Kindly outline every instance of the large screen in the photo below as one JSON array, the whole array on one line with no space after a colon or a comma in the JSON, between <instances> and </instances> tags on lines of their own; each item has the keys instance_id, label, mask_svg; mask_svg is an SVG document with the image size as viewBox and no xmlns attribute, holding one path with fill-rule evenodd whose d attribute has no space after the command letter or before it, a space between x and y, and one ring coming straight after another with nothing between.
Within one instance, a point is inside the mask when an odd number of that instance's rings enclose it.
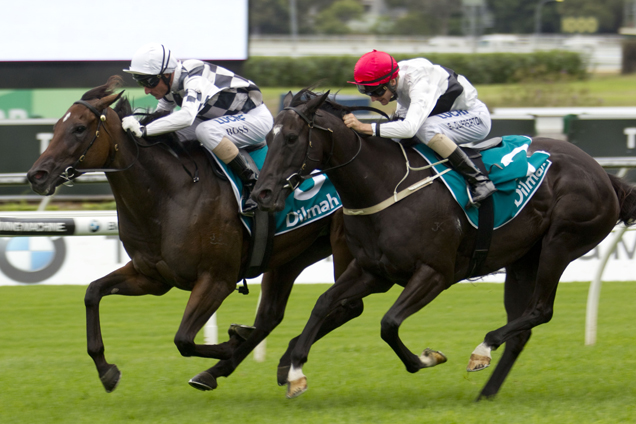
<instances>
[{"instance_id":1,"label":"large screen","mask_svg":"<svg viewBox=\"0 0 636 424\"><path fill-rule=\"evenodd\" d=\"M58 61L129 61L136 50L145 43L158 42L167 46L178 59L227 60L246 60L248 53L248 0L111 0L94 2L83 0L18 0L3 3L2 12L0 62Z\"/></svg>"}]
</instances>

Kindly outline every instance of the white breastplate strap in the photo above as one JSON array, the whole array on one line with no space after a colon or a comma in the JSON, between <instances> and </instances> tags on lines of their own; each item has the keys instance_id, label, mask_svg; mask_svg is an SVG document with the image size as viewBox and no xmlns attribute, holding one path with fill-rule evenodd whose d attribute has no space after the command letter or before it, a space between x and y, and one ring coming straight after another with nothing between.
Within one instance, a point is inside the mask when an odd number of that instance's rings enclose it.
<instances>
[{"instance_id":1,"label":"white breastplate strap","mask_svg":"<svg viewBox=\"0 0 636 424\"><path fill-rule=\"evenodd\" d=\"M381 211L416 192L417 191L431 184L434 180L450 170L450 168L448 168L443 171L433 176L426 177L426 178L417 182L387 199L375 205L368 208L358 209L353 209L343 208L344 215L370 215Z\"/></svg>"}]
</instances>

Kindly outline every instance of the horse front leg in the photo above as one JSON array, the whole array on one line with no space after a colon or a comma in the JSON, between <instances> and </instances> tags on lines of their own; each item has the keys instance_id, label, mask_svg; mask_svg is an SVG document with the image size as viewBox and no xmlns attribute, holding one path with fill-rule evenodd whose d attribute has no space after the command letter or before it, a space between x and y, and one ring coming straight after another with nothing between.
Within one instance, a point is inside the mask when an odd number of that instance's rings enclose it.
<instances>
[{"instance_id":1,"label":"horse front leg","mask_svg":"<svg viewBox=\"0 0 636 424\"><path fill-rule=\"evenodd\" d=\"M394 351L404 364L408 372L415 373L421 369L436 366L448 360L441 352L426 348L420 356L415 355L404 345L399 336L399 328L404 320L420 310L438 296L447 286L446 281L441 274L437 272L427 265L422 265L415 272L396 301L384 316L381 322L381 337Z\"/></svg>"},{"instance_id":2,"label":"horse front leg","mask_svg":"<svg viewBox=\"0 0 636 424\"><path fill-rule=\"evenodd\" d=\"M302 366L306 363L311 346L317 339L321 331L329 330L330 324L326 321L329 315L337 310L339 306L351 303L356 304L363 298L373 293L387 292L393 284L361 269L354 259L343 274L318 300L302 333L298 338L291 354L291 364L287 380L288 387L287 398L294 398L307 391L307 380L302 371Z\"/></svg>"},{"instance_id":3,"label":"horse front leg","mask_svg":"<svg viewBox=\"0 0 636 424\"><path fill-rule=\"evenodd\" d=\"M282 320L284 316L284 312L295 280L306 266L304 263L302 267L286 266L264 273L261 285L261 298L253 328L245 339L237 335L232 337L237 339L237 344L234 348L230 358L222 360L203 373L207 382L205 386L199 385L193 387L203 390L210 390L217 386L216 380L220 377L228 377L253 350L259 343L263 341Z\"/></svg>"},{"instance_id":4,"label":"horse front leg","mask_svg":"<svg viewBox=\"0 0 636 424\"><path fill-rule=\"evenodd\" d=\"M101 381L107 393L111 393L115 389L121 377L121 373L115 364L110 364L105 360L104 347L101 330L99 308L100 301L105 296L112 295L137 296L149 294L156 295L162 295L169 291L171 287L165 285L149 279L136 271L130 262L123 267L89 284L85 296L87 340L87 349L89 356L93 359Z\"/></svg>"},{"instance_id":5,"label":"horse front leg","mask_svg":"<svg viewBox=\"0 0 636 424\"><path fill-rule=\"evenodd\" d=\"M315 338L314 343L331 332L353 319L361 315L364 309L364 302L360 299L347 301L345 305L338 305L337 309L328 315L323 322ZM287 349L279 361L277 372L277 380L279 387L288 384L288 377L291 366L291 355L296 346L300 335L290 341Z\"/></svg>"}]
</instances>

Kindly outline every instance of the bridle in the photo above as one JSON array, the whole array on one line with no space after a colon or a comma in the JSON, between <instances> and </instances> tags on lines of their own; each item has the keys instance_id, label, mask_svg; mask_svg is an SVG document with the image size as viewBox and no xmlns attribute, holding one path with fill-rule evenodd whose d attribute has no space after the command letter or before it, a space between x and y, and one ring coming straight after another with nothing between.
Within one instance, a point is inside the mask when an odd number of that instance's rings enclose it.
<instances>
[{"instance_id":1,"label":"bridle","mask_svg":"<svg viewBox=\"0 0 636 424\"><path fill-rule=\"evenodd\" d=\"M73 180L83 173L90 172L120 172L130 169L138 159L139 155L139 146L137 142L129 131L128 132L129 137L133 140L136 147L136 156L134 161L124 168L104 168L84 169L78 170L77 166L81 164L85 158L87 153L91 149L98 137L100 137L100 129L106 120L108 108L104 108L101 112L87 101L79 100L73 103L82 105L89 109L95 116L98 122L95 134L87 147L73 165L68 166L60 176L60 177L66 181L62 184L71 186ZM115 143L114 151L118 151L118 145ZM104 126L104 130L108 134L107 126Z\"/></svg>"},{"instance_id":2,"label":"bridle","mask_svg":"<svg viewBox=\"0 0 636 424\"><path fill-rule=\"evenodd\" d=\"M289 188L293 191L305 180L313 176L325 174L334 170L348 165L355 160L361 151L362 143L360 136L357 132L354 131L357 137L358 143L358 150L352 158L346 162L321 171L317 173L303 175L302 173L305 169L308 161L317 162L321 160L310 158L310 150L312 147L311 135L314 128L329 132L331 139L331 149L328 157L325 163L329 163L333 155L334 148L333 129L322 127L315 124L315 113L311 120L302 112L296 108L287 106L283 110L290 110L296 113L299 117L305 121L309 128L307 149L304 160L299 170L286 178L287 184L282 188Z\"/></svg>"}]
</instances>

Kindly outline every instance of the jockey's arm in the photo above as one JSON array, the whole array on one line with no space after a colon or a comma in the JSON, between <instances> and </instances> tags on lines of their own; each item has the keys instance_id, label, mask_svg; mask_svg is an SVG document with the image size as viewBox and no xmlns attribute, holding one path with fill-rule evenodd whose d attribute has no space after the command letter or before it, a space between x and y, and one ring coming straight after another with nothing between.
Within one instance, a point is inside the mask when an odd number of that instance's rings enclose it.
<instances>
[{"instance_id":1,"label":"jockey's arm","mask_svg":"<svg viewBox=\"0 0 636 424\"><path fill-rule=\"evenodd\" d=\"M182 104L181 109L166 116L149 123L146 127L146 135L151 136L175 131L186 128L192 125L198 113L202 106L202 98L201 94L191 89L187 89Z\"/></svg>"}]
</instances>

